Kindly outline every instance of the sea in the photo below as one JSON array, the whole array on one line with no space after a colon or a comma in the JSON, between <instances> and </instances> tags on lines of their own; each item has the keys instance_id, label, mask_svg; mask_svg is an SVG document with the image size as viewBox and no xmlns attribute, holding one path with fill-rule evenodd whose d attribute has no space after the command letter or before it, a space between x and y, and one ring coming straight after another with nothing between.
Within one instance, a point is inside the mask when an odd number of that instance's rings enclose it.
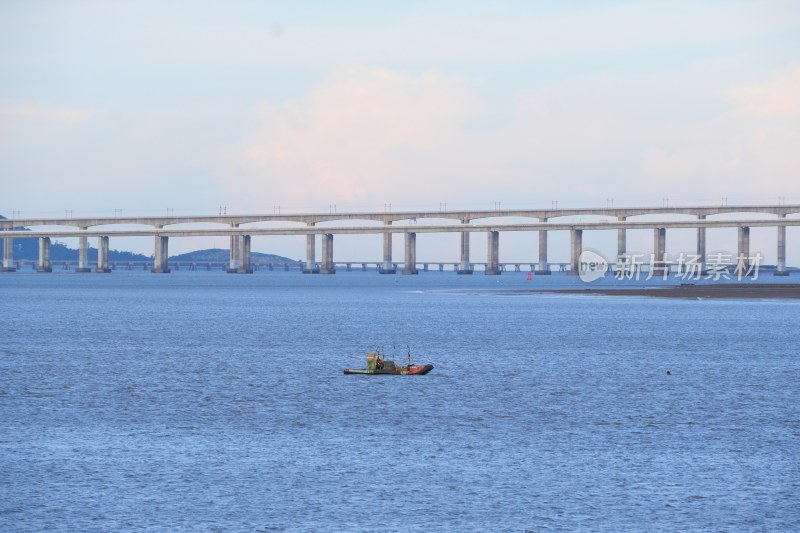
<instances>
[{"instance_id":1,"label":"sea","mask_svg":"<svg viewBox=\"0 0 800 533\"><path fill-rule=\"evenodd\" d=\"M448 272L421 272L416 277L341 270L332 276L261 270L251 275L180 271L164 274L117 270L110 274L40 273L28 271L0 274L0 532L210 531L214 532L443 531L465 532L644 531L800 531L800 300L676 299L530 292L538 289L581 287L579 280L559 273L527 279L527 272L464 276ZM403 363L410 348L416 362L435 365L426 376L344 376L344 368L364 368L366 352L378 348Z\"/></svg>"}]
</instances>

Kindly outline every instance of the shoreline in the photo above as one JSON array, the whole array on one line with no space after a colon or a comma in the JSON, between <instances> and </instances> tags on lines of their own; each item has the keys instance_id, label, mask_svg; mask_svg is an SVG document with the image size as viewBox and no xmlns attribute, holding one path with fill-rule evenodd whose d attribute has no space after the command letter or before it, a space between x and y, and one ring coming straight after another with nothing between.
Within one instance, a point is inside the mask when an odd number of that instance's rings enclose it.
<instances>
[{"instance_id":1,"label":"shoreline","mask_svg":"<svg viewBox=\"0 0 800 533\"><path fill-rule=\"evenodd\" d=\"M631 288L607 288L603 287L579 289L552 289L530 290L529 293L598 295L609 296L639 296L659 298L720 299L800 299L800 284L742 284L693 285L687 284L673 287Z\"/></svg>"}]
</instances>

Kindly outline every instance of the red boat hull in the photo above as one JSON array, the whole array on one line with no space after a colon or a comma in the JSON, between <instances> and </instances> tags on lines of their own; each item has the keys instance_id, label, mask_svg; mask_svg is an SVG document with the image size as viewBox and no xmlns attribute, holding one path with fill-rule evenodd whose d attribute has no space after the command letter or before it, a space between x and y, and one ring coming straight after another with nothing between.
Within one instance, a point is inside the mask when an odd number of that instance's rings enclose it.
<instances>
[{"instance_id":1,"label":"red boat hull","mask_svg":"<svg viewBox=\"0 0 800 533\"><path fill-rule=\"evenodd\" d=\"M433 364L426 364L424 365L411 365L408 369L408 375L423 375L429 373L433 368Z\"/></svg>"}]
</instances>

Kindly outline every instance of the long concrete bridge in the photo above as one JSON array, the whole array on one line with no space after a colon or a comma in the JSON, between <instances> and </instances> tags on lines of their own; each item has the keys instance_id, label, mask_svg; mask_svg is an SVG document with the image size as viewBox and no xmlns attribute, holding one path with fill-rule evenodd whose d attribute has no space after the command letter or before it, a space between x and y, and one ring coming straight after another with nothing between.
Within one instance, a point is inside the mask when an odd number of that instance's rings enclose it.
<instances>
[{"instance_id":1,"label":"long concrete bridge","mask_svg":"<svg viewBox=\"0 0 800 533\"><path fill-rule=\"evenodd\" d=\"M777 263L776 275L786 275L786 226L800 226L800 218L788 218L800 212L800 205L583 208L579 209L473 210L229 215L192 216L23 218L0 220L4 241L3 272L14 271L13 238L39 238L38 271L53 271L49 254L52 238L77 237L79 241L79 258L77 272L91 272L87 259L88 237L98 238L98 259L95 272L109 272L108 254L110 238L154 236L154 272L168 273L168 245L170 237L222 236L230 238L229 273L248 273L253 272L250 249L251 237L263 235L303 235L307 237L305 273L333 274L336 270L333 255L333 239L336 234L383 234L383 259L378 270L383 273L396 273L396 266L392 259L392 236L396 233L405 235L404 274L417 274L416 235L420 233L461 233L461 254L456 271L461 274L471 274L469 233L487 233L487 259L485 274L500 274L503 270L499 261L499 233L510 231L537 231L539 235L539 250L536 274L549 274L547 237L549 231L569 231L571 236L569 272L577 274L583 231L617 230L617 258L624 258L627 253L626 231L633 229L652 229L654 233L654 253L659 262L658 268L665 268L666 229L693 228L697 230L696 249L701 271L705 269L706 253L706 229L711 228L738 228L737 256L750 258L750 227L776 227ZM537 220L530 223L473 223L482 219L529 218ZM681 215L693 217L689 220L656 220L635 218L654 215ZM614 221L558 221L559 218L576 217L612 217ZM340 226L323 224L342 221L373 221L380 225ZM321 261L317 263L315 255L317 234L321 241ZM219 224L224 227L174 227L186 224ZM262 222L280 223L269 227L252 226ZM438 224L419 224L421 220L439 220ZM741 218L742 214L758 214L761 218ZM119 228L119 226L148 226L144 228ZM718 215L739 215L730 218Z\"/></svg>"}]
</instances>

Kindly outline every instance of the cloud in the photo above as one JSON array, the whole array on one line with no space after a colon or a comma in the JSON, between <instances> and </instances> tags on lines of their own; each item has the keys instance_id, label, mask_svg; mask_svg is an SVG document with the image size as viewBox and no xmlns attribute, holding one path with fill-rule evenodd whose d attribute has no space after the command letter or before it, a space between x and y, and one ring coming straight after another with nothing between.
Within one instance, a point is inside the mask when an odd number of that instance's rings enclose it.
<instances>
[{"instance_id":1,"label":"cloud","mask_svg":"<svg viewBox=\"0 0 800 533\"><path fill-rule=\"evenodd\" d=\"M774 200L779 196L800 195L800 183L795 175L800 165L800 154L797 149L800 144L800 96L800 65L792 64L775 73L766 82L735 87L726 92L733 106L708 120L668 126L661 134L662 140L645 148L641 179L656 180L706 193Z\"/></svg>"},{"instance_id":2,"label":"cloud","mask_svg":"<svg viewBox=\"0 0 800 533\"><path fill-rule=\"evenodd\" d=\"M245 191L252 199L270 197L293 205L375 202L409 187L415 196L430 176L408 171L413 159L451 150L460 140L465 123L479 112L478 102L461 80L430 72L415 75L383 68L353 67L335 70L313 87L302 100L279 103L263 102L256 111L257 130L244 143L238 167L223 179L223 188Z\"/></svg>"},{"instance_id":3,"label":"cloud","mask_svg":"<svg viewBox=\"0 0 800 533\"><path fill-rule=\"evenodd\" d=\"M376 209L386 202L420 207L446 201L454 206L489 207L497 200L509 205L547 205L553 199L583 201L611 198L635 202L659 201L663 197L707 200L722 196L769 199L800 194L794 173L800 166L800 125L794 116L800 93L798 66L791 64L762 83L737 86L721 80L717 69L702 75L695 66L663 73L594 75L558 82L541 89L519 93L509 105L511 112L502 120L492 119L498 104L489 105L467 80L431 72L416 74L382 68L357 67L334 70L298 100L262 103L255 111L255 128L236 152L233 164L219 181L221 194L254 209L278 204L295 209L327 207L330 203Z\"/></svg>"},{"instance_id":4,"label":"cloud","mask_svg":"<svg viewBox=\"0 0 800 533\"><path fill-rule=\"evenodd\" d=\"M800 64L793 64L774 75L767 83L746 85L732 90L731 95L736 102L742 114L760 118L773 117L787 119L800 119Z\"/></svg>"}]
</instances>

